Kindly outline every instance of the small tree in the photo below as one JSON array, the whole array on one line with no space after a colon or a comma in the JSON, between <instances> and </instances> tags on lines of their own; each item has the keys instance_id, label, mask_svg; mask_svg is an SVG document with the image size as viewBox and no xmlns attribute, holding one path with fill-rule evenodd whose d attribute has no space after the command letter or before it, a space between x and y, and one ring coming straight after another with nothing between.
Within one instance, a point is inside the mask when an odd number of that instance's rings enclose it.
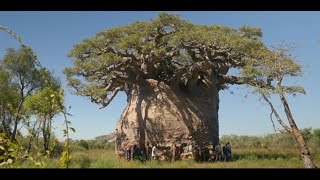
<instances>
[{"instance_id":1,"label":"small tree","mask_svg":"<svg viewBox=\"0 0 320 180\"><path fill-rule=\"evenodd\" d=\"M17 106L10 106L15 115L13 120L14 124L11 137L11 140L15 140L15 137L17 133L19 123L21 119L25 119L23 112L24 111L23 106L25 99L38 89L44 84L44 76L40 76L43 69L39 69L37 65L37 61L35 61L33 53L30 49L22 45L18 50L11 48L8 49L2 63L3 68L9 73L11 78L10 81L13 81L18 87L19 98Z\"/></svg>"},{"instance_id":2,"label":"small tree","mask_svg":"<svg viewBox=\"0 0 320 180\"><path fill-rule=\"evenodd\" d=\"M278 48L274 48L274 50L264 56L263 60L253 60L251 64L248 63L243 74L248 77L258 79L256 80L262 81L269 85L268 87L262 87L259 85L254 86L256 91L262 98L266 102L267 102L271 109L271 120L273 123L272 116L273 114L276 118L277 122L288 132L292 135L299 147L301 154L305 167L310 168L316 168L316 166L312 160L311 154L303 137L296 123L290 108L287 100L286 95L295 95L299 93L306 94L304 88L300 86L287 86L283 83L285 78L292 77L302 76L302 66L296 62L295 58L292 56L291 52L294 47L287 45L282 45ZM270 99L272 93L273 94L279 97L285 112L288 123L287 125L280 116Z\"/></svg>"},{"instance_id":3,"label":"small tree","mask_svg":"<svg viewBox=\"0 0 320 180\"><path fill-rule=\"evenodd\" d=\"M61 112L59 104L63 104L63 97L59 97L62 92L61 85L58 79L54 78L51 73L47 70L46 75L46 79L45 86L39 91L34 93L33 95L26 98L25 104L25 108L30 114L40 117L37 119L42 125L42 132L44 143L43 148L43 152L45 155L49 148L51 138L52 128L52 122L53 118ZM35 123L32 128L32 132L35 133Z\"/></svg>"},{"instance_id":4,"label":"small tree","mask_svg":"<svg viewBox=\"0 0 320 180\"><path fill-rule=\"evenodd\" d=\"M12 107L16 107L18 105L19 97L19 92L17 84L12 83L11 80L10 74L4 70L0 62L0 133L5 133L6 136L9 137L11 136L12 128L14 120L13 121L14 115L14 114L12 110Z\"/></svg>"},{"instance_id":5,"label":"small tree","mask_svg":"<svg viewBox=\"0 0 320 180\"><path fill-rule=\"evenodd\" d=\"M0 63L0 116L2 131L8 131L7 133L11 138L7 141L11 143L12 140L16 141L15 137L18 131L17 127L21 119L27 120L26 122L28 130L31 131L31 137L29 142L28 153L30 150L31 144L30 144L35 134L38 142L39 132L41 126L40 122L36 131L35 128L38 122L36 121L31 128L28 113L47 116L48 114L50 121L56 113L64 113L64 122L67 127L63 130L66 141L62 155L61 162L62 166L68 166L71 158L69 151L69 129L75 132L75 129L68 126L72 123L65 118L68 114L64 105L64 92L60 84L51 74L46 68L42 67L41 63L38 61L36 53L29 47L22 42L22 38L18 36L10 29L0 25L0 30L3 30L20 43L20 49L16 51L15 49L9 48L4 58ZM43 139L48 139L44 149L48 149L51 133L51 120L48 124L44 123L43 134L47 134L50 136ZM30 109L24 104L27 99L35 93L38 93L29 100ZM35 103L32 99L41 101L42 103ZM11 128L11 121L13 124L12 133L10 132ZM30 157L31 160L37 164L39 164ZM46 102L42 102L45 98ZM39 106L44 105L44 108ZM43 97L40 100L39 97Z\"/></svg>"}]
</instances>

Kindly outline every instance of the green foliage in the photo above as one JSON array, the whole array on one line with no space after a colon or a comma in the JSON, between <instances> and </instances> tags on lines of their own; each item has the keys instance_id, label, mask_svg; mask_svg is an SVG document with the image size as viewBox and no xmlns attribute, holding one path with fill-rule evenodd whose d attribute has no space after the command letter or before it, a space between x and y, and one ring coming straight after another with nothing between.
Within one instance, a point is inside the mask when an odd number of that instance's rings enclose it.
<instances>
[{"instance_id":1,"label":"green foliage","mask_svg":"<svg viewBox=\"0 0 320 180\"><path fill-rule=\"evenodd\" d=\"M67 115L71 115L66 112L65 108L63 108L64 120L65 125L65 129L63 129L63 136L66 138L64 146L64 151L63 149L62 155L60 161L60 167L64 168L68 168L72 157L70 154L70 147L69 130L69 129L73 128L71 126L70 128L71 122L67 120Z\"/></svg>"},{"instance_id":2,"label":"green foliage","mask_svg":"<svg viewBox=\"0 0 320 180\"><path fill-rule=\"evenodd\" d=\"M253 136L239 136L233 135L227 136L223 136L220 141L223 144L227 143L225 142L230 142L234 148L246 148L250 149L261 148L285 148L292 147L296 146L295 142L291 135L291 134L286 133L282 134L280 133L276 133L278 134L272 134L265 136L261 137Z\"/></svg>"},{"instance_id":3,"label":"green foliage","mask_svg":"<svg viewBox=\"0 0 320 180\"><path fill-rule=\"evenodd\" d=\"M260 59L270 52L266 46L262 43L262 32L260 28L248 26L244 26L240 28L235 28L219 25L205 25L195 24L181 18L177 15L165 13L160 13L157 17L149 21L138 21L128 25L113 28L97 33L96 36L90 39L85 39L80 43L75 45L73 49L69 52L69 57L73 59L73 67L64 69L64 73L67 75L68 85L75 89L75 94L90 97L93 102L107 106L119 90L123 90L124 84L137 84L144 79L153 79L176 84L183 84L186 86L192 86L194 79L198 79L198 75L205 77L212 77L213 73L216 78L223 78L228 72L231 67L241 69L251 63L256 59ZM228 82L222 80L217 83L217 89L224 88ZM242 84L247 82L237 82ZM206 79L212 81L212 79L208 78Z\"/></svg>"},{"instance_id":4,"label":"green foliage","mask_svg":"<svg viewBox=\"0 0 320 180\"><path fill-rule=\"evenodd\" d=\"M45 97L48 93L47 87L48 87L47 82L56 85L57 81L48 70L39 66L34 60L34 54L31 49L25 46L21 46L18 50L9 47L6 54L0 64L1 79L4 83L4 87L8 89L1 92L5 93L2 103L1 104L1 109L3 109L1 116L3 116L2 120L5 132L8 136L10 134L12 140L16 138L18 124L21 123L27 124L26 128L30 123L31 116L36 115L43 115L43 112L40 113L41 110L48 109L48 105L43 102ZM35 113L35 107L39 108ZM47 93L39 93L42 91Z\"/></svg>"},{"instance_id":5,"label":"green foliage","mask_svg":"<svg viewBox=\"0 0 320 180\"><path fill-rule=\"evenodd\" d=\"M306 142L308 142L313 136L312 132L312 128L307 128L300 130L300 132Z\"/></svg>"},{"instance_id":6,"label":"green foliage","mask_svg":"<svg viewBox=\"0 0 320 180\"><path fill-rule=\"evenodd\" d=\"M293 148L290 134L270 134L262 137L252 136L223 136L220 141L222 145L228 141L229 141L232 147L232 162L200 163L196 163L192 161L185 160L173 162L168 162L148 161L144 163L137 161L128 161L124 159L118 159L114 154L114 149L93 149L85 150L84 148L72 150L73 157L69 164L69 168L258 168L303 168L303 164L301 162L299 152ZM35 162L38 162L38 165L30 160L19 163L13 163L11 167L29 168L37 168L41 167L52 168L56 168L60 167L59 160L60 157L52 157L47 159L45 166L40 165L39 162L44 162L38 160L36 155L34 158ZM320 164L319 152L320 154L319 147L310 146L316 164ZM320 130L318 129L311 130L312 137L308 142L309 146L314 137L319 137L316 133ZM71 148L77 145L77 141L73 142L70 140ZM10 167L7 165L2 166L5 167ZM268 146L264 146L266 143Z\"/></svg>"},{"instance_id":7,"label":"green foliage","mask_svg":"<svg viewBox=\"0 0 320 180\"><path fill-rule=\"evenodd\" d=\"M86 142L88 143L89 147L89 149L101 149L110 150L115 148L115 141L109 141L113 139L114 135L113 133L109 135L97 136L99 137L97 137L93 140L87 140Z\"/></svg>"},{"instance_id":8,"label":"green foliage","mask_svg":"<svg viewBox=\"0 0 320 180\"><path fill-rule=\"evenodd\" d=\"M2 30L9 34L12 37L16 40L18 41L18 42L21 46L22 47L26 48L30 51L32 51L32 49L25 44L24 43L23 44L22 37L16 35L18 34L14 33L14 31L8 28L1 25L0 26L0 30ZM40 68L41 66L41 65L37 58L37 54L35 53L32 54L33 58L33 60Z\"/></svg>"},{"instance_id":9,"label":"green foliage","mask_svg":"<svg viewBox=\"0 0 320 180\"><path fill-rule=\"evenodd\" d=\"M88 143L84 140L80 140L78 144L78 145L83 147L88 150L89 148L89 147Z\"/></svg>"},{"instance_id":10,"label":"green foliage","mask_svg":"<svg viewBox=\"0 0 320 180\"><path fill-rule=\"evenodd\" d=\"M91 164L91 160L92 161L87 154L79 154L79 156L75 157L75 158L72 163L80 166L78 167L80 168L89 168Z\"/></svg>"},{"instance_id":11,"label":"green foliage","mask_svg":"<svg viewBox=\"0 0 320 180\"><path fill-rule=\"evenodd\" d=\"M80 167L89 168L304 168L300 161L298 153L295 150L288 148L285 149L274 149L270 150L264 149L234 149L234 154L236 157L230 162L202 163L196 163L192 161L185 160L173 162L168 162L148 161L144 163L137 161L128 161L124 159L118 159L114 154L114 150L102 150L96 149L85 152L74 152L74 157L69 167L76 168L82 168ZM316 158L314 161L319 162L320 158Z\"/></svg>"},{"instance_id":12,"label":"green foliage","mask_svg":"<svg viewBox=\"0 0 320 180\"><path fill-rule=\"evenodd\" d=\"M26 87L21 87L21 85L20 84L20 88L25 88L28 90L33 88L37 88L43 84L44 80L40 73L41 71L37 66L37 65L34 61L33 52L29 48L22 46L17 50L16 50L12 48L8 48L6 54L3 59L3 66L7 69L9 73L13 78L13 79L20 80L22 81L18 82Z\"/></svg>"},{"instance_id":13,"label":"green foliage","mask_svg":"<svg viewBox=\"0 0 320 180\"><path fill-rule=\"evenodd\" d=\"M276 149L298 148L296 143L291 134L286 132L281 132L283 133L277 133L271 134L264 136L259 137L257 136L239 136L235 135L223 136L220 140L221 144L226 144L224 143L230 142L233 148L246 149L255 149L259 148L268 149L278 148ZM303 137L309 147L313 149L316 149L320 147L320 138L319 129L305 128L300 130Z\"/></svg>"},{"instance_id":14,"label":"green foliage","mask_svg":"<svg viewBox=\"0 0 320 180\"><path fill-rule=\"evenodd\" d=\"M13 117L15 116L16 108L18 105L20 96L17 84L11 83L11 79L10 75L4 68L0 61L0 121L5 121L0 123L0 132L3 132L9 135L8 131L11 131L11 127L13 123Z\"/></svg>"},{"instance_id":15,"label":"green foliage","mask_svg":"<svg viewBox=\"0 0 320 180\"><path fill-rule=\"evenodd\" d=\"M29 47L23 43L22 38L18 36L11 30L1 25L0 30L3 30L12 37L17 40L20 45L19 49L8 48L5 56L0 62L0 112L1 128L0 133L5 133L1 139L2 146L4 150L5 159L12 156L16 156L20 151L23 145L26 151L29 161L39 167L46 167L48 158L52 155L56 156L60 154L67 159L67 163L71 158L68 152L63 155L61 144L55 139L51 129L51 122L54 116L65 111L64 104L64 92L59 80L53 76L53 73L42 66L37 58L37 54ZM23 123L28 136L25 139L17 130L18 123ZM38 137L40 128L42 129L43 139ZM6 136L11 136L11 139L16 140L13 144ZM15 159L9 158L8 163L14 163ZM39 143L47 148L42 149L38 147ZM73 132L75 132L74 128L70 127ZM54 140L50 142L50 136ZM16 138L16 132L18 135ZM69 145L67 145L67 150Z\"/></svg>"},{"instance_id":16,"label":"green foliage","mask_svg":"<svg viewBox=\"0 0 320 180\"><path fill-rule=\"evenodd\" d=\"M45 86L42 90L35 93L27 98L26 97L25 104L24 104L26 109L32 114L45 116L49 116L50 115L52 119L53 118L55 114L61 113L61 106L64 102L64 98L63 89L61 88L53 88L49 86Z\"/></svg>"},{"instance_id":17,"label":"green foliage","mask_svg":"<svg viewBox=\"0 0 320 180\"><path fill-rule=\"evenodd\" d=\"M0 166L6 165L10 165L10 166L16 161L20 161L20 159L23 155L23 148L19 145L14 142L11 141L4 133L0 133Z\"/></svg>"},{"instance_id":18,"label":"green foliage","mask_svg":"<svg viewBox=\"0 0 320 180\"><path fill-rule=\"evenodd\" d=\"M70 147L70 149L69 149L71 153L78 152L83 152L88 150L82 146L81 146L78 144L71 144Z\"/></svg>"},{"instance_id":19,"label":"green foliage","mask_svg":"<svg viewBox=\"0 0 320 180\"><path fill-rule=\"evenodd\" d=\"M62 152L62 155L60 159L60 167L63 168L68 168L69 166L70 160L71 162L72 157L67 150L66 150ZM70 149L69 148L66 144L65 147L66 149Z\"/></svg>"},{"instance_id":20,"label":"green foliage","mask_svg":"<svg viewBox=\"0 0 320 180\"><path fill-rule=\"evenodd\" d=\"M74 128L72 127L70 127L70 131L71 130L75 133L76 132Z\"/></svg>"},{"instance_id":21,"label":"green foliage","mask_svg":"<svg viewBox=\"0 0 320 180\"><path fill-rule=\"evenodd\" d=\"M280 44L278 48L274 48L266 53L266 52L261 54L261 58L254 59L250 60L251 62L246 64L241 72L244 77L248 77L250 78L254 77L256 80L263 81L267 87L262 87L257 84L250 84L256 87L261 91L269 93L280 93L283 91L284 93L296 95L297 93L306 94L304 88L300 86L290 86L282 85L283 78L302 76L303 72L302 70L303 66L297 62L296 58L292 56L292 51L295 47L291 45ZM270 88L271 85L277 88Z\"/></svg>"},{"instance_id":22,"label":"green foliage","mask_svg":"<svg viewBox=\"0 0 320 180\"><path fill-rule=\"evenodd\" d=\"M250 38L255 38L262 37L262 32L260 28L256 28L255 28L247 25L243 26L238 30L243 33L243 36L246 36Z\"/></svg>"},{"instance_id":23,"label":"green foliage","mask_svg":"<svg viewBox=\"0 0 320 180\"><path fill-rule=\"evenodd\" d=\"M320 129L314 129L313 132L314 136L318 138L320 138Z\"/></svg>"}]
</instances>

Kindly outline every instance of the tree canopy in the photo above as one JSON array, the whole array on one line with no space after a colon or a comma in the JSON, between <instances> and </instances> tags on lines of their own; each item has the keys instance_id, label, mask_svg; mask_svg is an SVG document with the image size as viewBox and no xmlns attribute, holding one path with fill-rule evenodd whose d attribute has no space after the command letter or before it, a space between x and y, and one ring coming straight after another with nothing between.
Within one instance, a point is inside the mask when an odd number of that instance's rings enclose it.
<instances>
[{"instance_id":1,"label":"tree canopy","mask_svg":"<svg viewBox=\"0 0 320 180\"><path fill-rule=\"evenodd\" d=\"M219 90L225 88L226 84L238 84L251 83L251 79L242 77L231 76L227 75L230 68L237 68L248 71L248 68L242 68L256 60L261 60L269 51L262 41L262 32L260 28L253 27L245 25L237 29L219 25L197 25L181 18L177 15L164 13L160 13L157 18L147 21L138 21L129 25L113 28L97 33L95 37L83 40L82 42L74 46L69 55L73 60L74 67L65 69L69 85L76 90L76 94L90 97L93 102L100 104L104 107L108 105L119 91L125 90L126 86L132 84L143 84L148 79L152 79L164 82L168 84L176 84L181 86L190 87L195 86L200 80L209 87L216 86Z\"/></svg>"}]
</instances>

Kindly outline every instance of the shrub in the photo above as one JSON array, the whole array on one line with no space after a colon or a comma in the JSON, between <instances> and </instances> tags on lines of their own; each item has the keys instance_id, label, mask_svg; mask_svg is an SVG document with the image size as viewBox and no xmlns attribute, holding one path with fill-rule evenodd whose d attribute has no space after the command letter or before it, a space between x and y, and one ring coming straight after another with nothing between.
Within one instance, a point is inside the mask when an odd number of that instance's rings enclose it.
<instances>
[{"instance_id":1,"label":"shrub","mask_svg":"<svg viewBox=\"0 0 320 180\"><path fill-rule=\"evenodd\" d=\"M78 144L78 145L83 147L84 148L88 150L89 148L89 147L88 143L84 140L80 140Z\"/></svg>"}]
</instances>

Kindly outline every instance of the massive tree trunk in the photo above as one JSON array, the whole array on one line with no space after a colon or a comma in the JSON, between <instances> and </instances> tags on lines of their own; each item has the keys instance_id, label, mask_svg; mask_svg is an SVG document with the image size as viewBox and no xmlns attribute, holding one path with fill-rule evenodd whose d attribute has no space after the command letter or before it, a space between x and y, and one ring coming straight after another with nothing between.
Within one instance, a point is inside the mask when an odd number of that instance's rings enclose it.
<instances>
[{"instance_id":1,"label":"massive tree trunk","mask_svg":"<svg viewBox=\"0 0 320 180\"><path fill-rule=\"evenodd\" d=\"M168 84L154 80L148 80L145 85L131 85L126 88L128 103L117 124L117 128L121 138L120 142L121 146L119 150L123 150L129 146L135 144L139 145L143 148L148 142L153 145L158 144L158 151L166 157L164 153L171 147L172 143L184 146L192 140L197 144L207 143L211 142L217 144L219 140L218 111L219 107L219 98L218 94L219 90L215 87L209 88L203 84L199 83L196 85L186 88L178 85Z\"/></svg>"}]
</instances>

